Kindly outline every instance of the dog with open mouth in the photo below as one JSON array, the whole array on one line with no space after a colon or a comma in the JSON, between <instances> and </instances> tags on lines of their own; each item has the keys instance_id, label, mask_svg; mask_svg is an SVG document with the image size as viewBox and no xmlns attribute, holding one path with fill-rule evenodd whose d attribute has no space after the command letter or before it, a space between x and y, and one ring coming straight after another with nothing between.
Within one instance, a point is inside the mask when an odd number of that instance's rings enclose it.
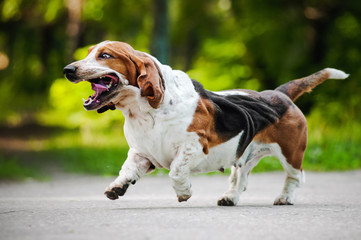
<instances>
[{"instance_id":1,"label":"dog with open mouth","mask_svg":"<svg viewBox=\"0 0 361 240\"><path fill-rule=\"evenodd\" d=\"M169 174L179 202L186 201L192 196L190 177L191 173L216 171L231 167L231 174L229 178L229 188L218 201L219 206L233 206L238 203L241 193L246 190L249 174L263 157L273 155L279 159L286 173L286 178L282 192L274 201L274 205L292 205L295 200L295 189L304 182L304 172L301 167L307 143L307 123L303 114L293 102L305 92L309 92L315 87L328 79L346 79L348 75L337 69L327 68L309 76L286 83L274 89L260 92L238 89L215 92L205 90L200 83L192 79L185 73L160 63L157 59L146 53L135 50L128 44L114 41L105 41L90 47L86 58L68 65L63 69L67 79L74 83L88 81L95 93L83 102L85 110L96 110L100 113L108 110L120 109L125 117L124 133L130 148L126 160L121 168L119 175L105 190L105 195L110 199L114 200L124 195L130 184L135 184L139 178L157 168L165 168L170 170Z\"/></svg>"}]
</instances>

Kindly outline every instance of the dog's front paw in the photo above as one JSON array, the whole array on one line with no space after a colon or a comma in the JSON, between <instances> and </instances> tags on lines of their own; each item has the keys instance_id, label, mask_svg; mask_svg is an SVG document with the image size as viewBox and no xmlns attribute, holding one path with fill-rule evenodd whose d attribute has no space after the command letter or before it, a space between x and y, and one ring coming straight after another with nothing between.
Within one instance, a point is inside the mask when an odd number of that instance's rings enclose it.
<instances>
[{"instance_id":1,"label":"dog's front paw","mask_svg":"<svg viewBox=\"0 0 361 240\"><path fill-rule=\"evenodd\" d=\"M275 199L274 204L275 205L294 205L294 201L293 197L289 196L285 194L281 194L280 196Z\"/></svg>"},{"instance_id":2,"label":"dog's front paw","mask_svg":"<svg viewBox=\"0 0 361 240\"><path fill-rule=\"evenodd\" d=\"M123 186L119 186L109 187L107 188L104 194L110 199L113 200L115 200L119 198L118 196L122 196L124 195L126 191L129 186L129 184L124 184Z\"/></svg>"},{"instance_id":3,"label":"dog's front paw","mask_svg":"<svg viewBox=\"0 0 361 240\"><path fill-rule=\"evenodd\" d=\"M226 197L225 198L219 199L217 203L218 206L235 206L235 204L233 200Z\"/></svg>"},{"instance_id":4,"label":"dog's front paw","mask_svg":"<svg viewBox=\"0 0 361 240\"><path fill-rule=\"evenodd\" d=\"M239 198L239 193L237 191L233 190L231 191L229 191L224 194L223 197L220 198L217 203L218 206L233 206L237 205Z\"/></svg>"},{"instance_id":5,"label":"dog's front paw","mask_svg":"<svg viewBox=\"0 0 361 240\"><path fill-rule=\"evenodd\" d=\"M182 196L178 196L178 201L181 202L186 201L192 196L190 195L180 195Z\"/></svg>"},{"instance_id":6,"label":"dog's front paw","mask_svg":"<svg viewBox=\"0 0 361 240\"><path fill-rule=\"evenodd\" d=\"M237 201L238 202L234 197L229 196L225 196L221 198L217 201L217 205L220 206L233 206L237 205Z\"/></svg>"}]
</instances>

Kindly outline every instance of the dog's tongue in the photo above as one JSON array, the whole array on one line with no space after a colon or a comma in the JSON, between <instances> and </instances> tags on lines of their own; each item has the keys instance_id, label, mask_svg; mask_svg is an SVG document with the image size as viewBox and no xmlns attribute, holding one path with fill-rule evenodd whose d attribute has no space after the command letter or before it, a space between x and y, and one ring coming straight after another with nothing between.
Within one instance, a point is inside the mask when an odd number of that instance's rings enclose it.
<instances>
[{"instance_id":1,"label":"dog's tongue","mask_svg":"<svg viewBox=\"0 0 361 240\"><path fill-rule=\"evenodd\" d=\"M109 89L104 85L103 84L91 83L92 89L93 90L95 91L95 98L98 97L101 93L105 91L109 91Z\"/></svg>"}]
</instances>

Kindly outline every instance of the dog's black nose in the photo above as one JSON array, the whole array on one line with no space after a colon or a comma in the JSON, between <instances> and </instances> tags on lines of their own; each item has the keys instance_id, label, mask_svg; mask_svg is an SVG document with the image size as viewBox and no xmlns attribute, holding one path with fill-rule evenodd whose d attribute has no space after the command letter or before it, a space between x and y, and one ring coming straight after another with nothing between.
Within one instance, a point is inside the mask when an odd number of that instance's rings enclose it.
<instances>
[{"instance_id":1,"label":"dog's black nose","mask_svg":"<svg viewBox=\"0 0 361 240\"><path fill-rule=\"evenodd\" d=\"M79 80L76 73L77 71L77 67L71 64L67 65L63 70L63 72L68 80L75 83L79 81Z\"/></svg>"},{"instance_id":2,"label":"dog's black nose","mask_svg":"<svg viewBox=\"0 0 361 240\"><path fill-rule=\"evenodd\" d=\"M71 65L66 65L68 66L64 67L63 72L65 75L70 75L68 74L72 75L76 73L77 67L73 65L69 64Z\"/></svg>"}]
</instances>

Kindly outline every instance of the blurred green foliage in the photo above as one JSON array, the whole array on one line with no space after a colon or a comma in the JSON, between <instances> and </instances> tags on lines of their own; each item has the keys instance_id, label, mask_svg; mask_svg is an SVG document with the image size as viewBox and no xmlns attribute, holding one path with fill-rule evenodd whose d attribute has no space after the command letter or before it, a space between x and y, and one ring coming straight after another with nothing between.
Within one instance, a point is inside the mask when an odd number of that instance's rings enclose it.
<instances>
[{"instance_id":1,"label":"blurred green foliage","mask_svg":"<svg viewBox=\"0 0 361 240\"><path fill-rule=\"evenodd\" d=\"M45 180L46 176L38 171L34 166L27 166L22 163L21 163L15 158L14 157L10 158L5 158L0 155L0 180L20 180L28 178L32 179Z\"/></svg>"},{"instance_id":2,"label":"blurred green foliage","mask_svg":"<svg viewBox=\"0 0 361 240\"><path fill-rule=\"evenodd\" d=\"M168 0L168 22L163 41L167 42L168 57L167 64L182 70L211 90L220 90L232 88L244 88L257 90L272 89L287 81L307 75L326 67L336 67L352 75L344 81L329 80L312 93L299 99L297 105L306 113L309 123L309 146L306 154L305 167L316 170L328 170L360 168L361 120L360 104L361 100L361 67L361 3L354 1L324 0L320 1L310 0L291 1L285 0L270 1L262 0ZM127 146L122 134L123 117L119 111L109 111L100 115L95 112L86 112L82 106L82 99L92 94L89 83L72 84L63 78L62 70L65 65L86 55L88 47L106 39L124 41L141 51L150 52L157 57L160 53L150 50L153 43L160 40L155 37L159 0L140 0L136 1L116 0L3 0L0 5L0 125L16 127L30 122L48 126L60 126L71 131L44 141L36 142L36 151L54 151L68 161L76 169L75 165L96 166L91 172L114 173L113 164L120 166L125 157ZM259 169L280 169L269 158ZM109 162L103 165L99 159Z\"/></svg>"}]
</instances>

